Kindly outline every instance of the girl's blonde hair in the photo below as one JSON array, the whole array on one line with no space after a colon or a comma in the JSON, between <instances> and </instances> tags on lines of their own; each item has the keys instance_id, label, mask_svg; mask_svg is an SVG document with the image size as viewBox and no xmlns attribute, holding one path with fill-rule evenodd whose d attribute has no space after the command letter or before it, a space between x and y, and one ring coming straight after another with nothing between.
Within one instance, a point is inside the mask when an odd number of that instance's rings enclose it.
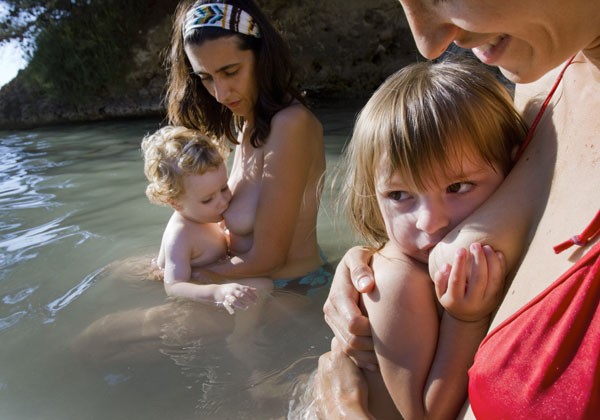
<instances>
[{"instance_id":1,"label":"girl's blonde hair","mask_svg":"<svg viewBox=\"0 0 600 420\"><path fill-rule=\"evenodd\" d=\"M391 76L378 88L358 116L350 143L345 152L345 177L342 199L352 226L371 246L382 247L388 240L385 225L376 200L375 178L378 174L390 177L397 172L418 191L435 181L434 174L436 170L449 171L449 160L467 151L474 157L480 157L493 167L508 173L512 165L515 152L526 136L527 128L505 87L483 66L471 61L453 59L448 61L416 63L405 67Z\"/></svg>"},{"instance_id":2,"label":"girl's blonde hair","mask_svg":"<svg viewBox=\"0 0 600 420\"><path fill-rule=\"evenodd\" d=\"M176 200L183 192L183 176L188 175L201 175L208 171L217 169L224 161L224 155L215 142L199 131L178 126L165 126L154 133L145 137L141 143L141 147L144 159L144 172L149 183L146 189L146 194L151 203L168 205L172 200Z\"/></svg>"}]
</instances>

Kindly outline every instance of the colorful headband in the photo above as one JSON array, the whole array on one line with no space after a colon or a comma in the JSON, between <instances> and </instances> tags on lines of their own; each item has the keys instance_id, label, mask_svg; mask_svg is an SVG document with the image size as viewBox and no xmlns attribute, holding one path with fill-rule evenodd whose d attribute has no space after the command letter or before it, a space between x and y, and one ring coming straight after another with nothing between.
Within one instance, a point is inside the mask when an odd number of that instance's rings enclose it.
<instances>
[{"instance_id":1,"label":"colorful headband","mask_svg":"<svg viewBox=\"0 0 600 420\"><path fill-rule=\"evenodd\" d=\"M232 5L220 3L212 3L208 4L203 4L190 10L187 14L183 27L183 37L187 37L192 30L204 27L216 27L235 32L260 38L261 35L258 26L253 17L243 10Z\"/></svg>"}]
</instances>

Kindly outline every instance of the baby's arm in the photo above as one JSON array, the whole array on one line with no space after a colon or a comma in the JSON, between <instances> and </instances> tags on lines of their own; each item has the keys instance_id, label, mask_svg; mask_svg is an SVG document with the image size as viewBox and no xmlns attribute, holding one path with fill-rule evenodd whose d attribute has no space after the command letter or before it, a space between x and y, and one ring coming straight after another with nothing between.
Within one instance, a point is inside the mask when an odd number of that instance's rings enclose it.
<instances>
[{"instance_id":1,"label":"baby's arm","mask_svg":"<svg viewBox=\"0 0 600 420\"><path fill-rule=\"evenodd\" d=\"M185 230L181 229L175 232L165 232L163 239L165 259L164 280L165 291L169 296L222 306L232 315L235 309L246 309L257 301L258 297L255 288L248 285L236 283L210 284L199 284L190 282L192 270L191 263L193 245Z\"/></svg>"},{"instance_id":2,"label":"baby's arm","mask_svg":"<svg viewBox=\"0 0 600 420\"><path fill-rule=\"evenodd\" d=\"M373 269L377 278L377 283L374 290L363 296L363 300L371 325L376 355L386 387L398 410L404 419L423 418L427 416L423 393L436 348L439 324L439 318L434 290L425 265L411 260L406 257L390 259L377 254L373 257ZM386 395L373 395L374 372L365 372L369 381L369 409L375 417L388 418L393 414L386 406Z\"/></svg>"}]
</instances>

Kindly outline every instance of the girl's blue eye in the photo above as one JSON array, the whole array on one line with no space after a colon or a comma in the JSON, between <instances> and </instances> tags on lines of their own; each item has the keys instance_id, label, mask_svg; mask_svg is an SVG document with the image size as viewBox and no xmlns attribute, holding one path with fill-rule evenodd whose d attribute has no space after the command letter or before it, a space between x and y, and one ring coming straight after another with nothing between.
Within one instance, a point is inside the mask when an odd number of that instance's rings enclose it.
<instances>
[{"instance_id":1,"label":"girl's blue eye","mask_svg":"<svg viewBox=\"0 0 600 420\"><path fill-rule=\"evenodd\" d=\"M452 193L456 193L460 191L461 184L459 183L455 183L450 185L447 187L447 192Z\"/></svg>"},{"instance_id":2,"label":"girl's blue eye","mask_svg":"<svg viewBox=\"0 0 600 420\"><path fill-rule=\"evenodd\" d=\"M408 198L410 196L404 191L392 191L388 193L388 197L392 200L396 201L400 201Z\"/></svg>"},{"instance_id":3,"label":"girl's blue eye","mask_svg":"<svg viewBox=\"0 0 600 420\"><path fill-rule=\"evenodd\" d=\"M459 183L454 183L450 185L446 189L448 193L465 193L469 191L473 188L474 184L467 182L457 182Z\"/></svg>"}]
</instances>

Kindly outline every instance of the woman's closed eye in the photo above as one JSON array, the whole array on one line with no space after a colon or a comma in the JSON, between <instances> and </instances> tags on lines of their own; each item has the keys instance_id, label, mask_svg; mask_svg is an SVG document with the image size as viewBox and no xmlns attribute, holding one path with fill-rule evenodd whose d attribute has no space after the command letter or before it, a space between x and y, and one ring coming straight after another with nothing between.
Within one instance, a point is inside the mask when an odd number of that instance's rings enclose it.
<instances>
[{"instance_id":1,"label":"woman's closed eye","mask_svg":"<svg viewBox=\"0 0 600 420\"><path fill-rule=\"evenodd\" d=\"M193 72L194 75L199 78L200 81L204 83L212 80L212 76L208 75L209 74L199 73Z\"/></svg>"},{"instance_id":2,"label":"woman's closed eye","mask_svg":"<svg viewBox=\"0 0 600 420\"><path fill-rule=\"evenodd\" d=\"M237 68L233 70L228 70L223 72L224 75L228 77L231 77L236 75L239 71L239 69Z\"/></svg>"}]
</instances>

